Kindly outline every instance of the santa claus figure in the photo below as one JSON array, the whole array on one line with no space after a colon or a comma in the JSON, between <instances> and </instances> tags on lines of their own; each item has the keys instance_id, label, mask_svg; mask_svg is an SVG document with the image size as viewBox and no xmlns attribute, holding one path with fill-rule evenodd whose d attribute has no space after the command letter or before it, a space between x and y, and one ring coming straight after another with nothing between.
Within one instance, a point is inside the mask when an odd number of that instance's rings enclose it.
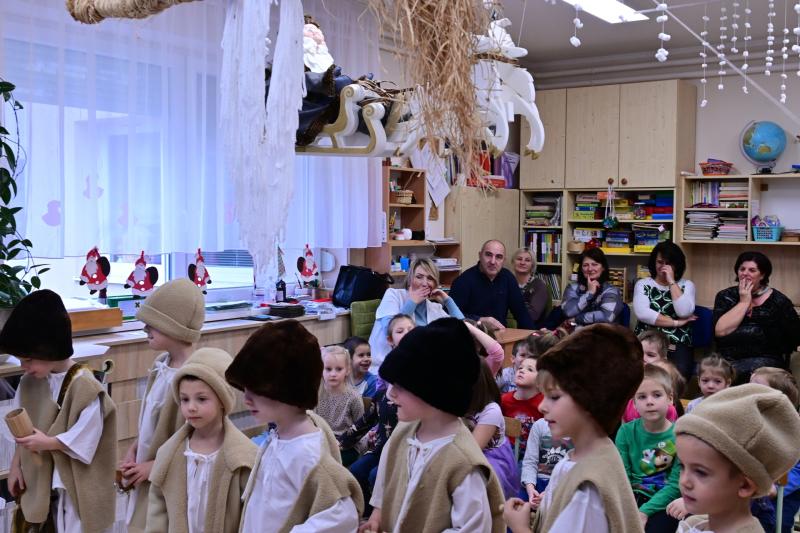
<instances>
[{"instance_id":1,"label":"santa claus figure","mask_svg":"<svg viewBox=\"0 0 800 533\"><path fill-rule=\"evenodd\" d=\"M80 285L88 285L90 294L92 295L99 291L99 298L106 298L106 292L108 284L107 276L110 274L110 261L105 257L100 256L99 251L97 247L93 247L86 255L86 262L80 274Z\"/></svg>"},{"instance_id":2,"label":"santa claus figure","mask_svg":"<svg viewBox=\"0 0 800 533\"><path fill-rule=\"evenodd\" d=\"M319 274L318 267L314 259L313 253L308 244L305 244L304 257L298 258L297 264L297 268L304 287L319 287Z\"/></svg>"},{"instance_id":3,"label":"santa claus figure","mask_svg":"<svg viewBox=\"0 0 800 533\"><path fill-rule=\"evenodd\" d=\"M211 280L208 272L205 266L205 263L200 248L198 248L194 265L190 264L188 268L188 276L195 285L202 290L203 294L207 294L206 285L211 285Z\"/></svg>"},{"instance_id":4,"label":"santa claus figure","mask_svg":"<svg viewBox=\"0 0 800 533\"><path fill-rule=\"evenodd\" d=\"M144 251L142 251L140 256L135 263L135 267L127 279L124 288L130 288L133 295L139 297L145 297L152 293L158 278L158 270L154 267L147 267L146 261L144 255Z\"/></svg>"}]
</instances>

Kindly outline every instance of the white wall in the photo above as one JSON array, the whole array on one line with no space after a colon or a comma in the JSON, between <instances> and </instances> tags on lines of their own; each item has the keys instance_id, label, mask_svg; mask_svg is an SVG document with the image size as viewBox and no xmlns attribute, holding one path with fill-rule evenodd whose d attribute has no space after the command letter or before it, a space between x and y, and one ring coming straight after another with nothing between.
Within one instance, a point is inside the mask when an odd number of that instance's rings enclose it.
<instances>
[{"instance_id":1,"label":"white wall","mask_svg":"<svg viewBox=\"0 0 800 533\"><path fill-rule=\"evenodd\" d=\"M787 135L787 148L777 162L775 172L790 171L792 164L800 163L800 144L796 137L800 130L800 125L785 114L775 105L751 86L746 96L741 89L743 79L729 75L724 79L725 87L722 92L717 89L718 78L710 78L706 89L708 103L705 108L699 108L702 92L699 80L692 81L698 88L697 126L696 133L696 158L699 163L710 157L725 160L734 164L734 173L743 174L754 173L755 167L744 156L739 147L739 136L750 120L771 120L783 127ZM790 228L800 228L800 211L796 206L800 204L800 174L797 181L767 182L768 190L762 192L760 211L762 215L778 214L784 226ZM787 81L787 107L800 115L800 79L792 70ZM773 72L772 76L757 75L754 79L778 99L781 76ZM693 170L699 174L699 166Z\"/></svg>"},{"instance_id":2,"label":"white wall","mask_svg":"<svg viewBox=\"0 0 800 533\"><path fill-rule=\"evenodd\" d=\"M748 174L755 170L753 165L745 159L739 148L739 137L746 124L752 120L760 121L765 120L772 121L782 126L788 135L787 148L777 164L775 171L788 171L793 163L800 163L800 145L795 137L800 131L800 124L796 123L784 114L781 110L753 88L749 86L749 95L745 95L741 88L743 81L741 77L729 75L724 78L725 87L723 91L717 91L718 77L710 77L706 88L708 104L705 108L700 108L699 103L702 98L702 90L699 80L692 81L698 88L697 129L696 157L698 161L704 161L709 157L725 160L734 164L739 173ZM787 106L800 116L800 78L791 70L787 83ZM777 99L780 93L779 88L781 79L778 73L774 72L771 77L760 75L752 77Z\"/></svg>"}]
</instances>

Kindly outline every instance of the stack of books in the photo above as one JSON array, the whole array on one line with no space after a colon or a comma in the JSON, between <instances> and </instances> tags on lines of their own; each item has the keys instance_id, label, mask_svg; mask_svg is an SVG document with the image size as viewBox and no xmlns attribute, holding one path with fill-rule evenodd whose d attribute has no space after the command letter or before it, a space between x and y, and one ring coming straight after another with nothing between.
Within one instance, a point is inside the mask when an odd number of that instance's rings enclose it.
<instances>
[{"instance_id":1,"label":"stack of books","mask_svg":"<svg viewBox=\"0 0 800 533\"><path fill-rule=\"evenodd\" d=\"M658 226L645 224L634 224L632 228L634 236L634 252L641 253L650 253L660 240L660 231Z\"/></svg>"},{"instance_id":2,"label":"stack of books","mask_svg":"<svg viewBox=\"0 0 800 533\"><path fill-rule=\"evenodd\" d=\"M611 253L629 253L631 250L631 245L633 241L633 237L632 232L625 230L608 230L606 233L606 237L602 247L604 252Z\"/></svg>"},{"instance_id":3,"label":"stack of books","mask_svg":"<svg viewBox=\"0 0 800 533\"><path fill-rule=\"evenodd\" d=\"M573 214L573 218L583 220L597 220L596 212L600 206L597 193L578 193L576 196L576 201Z\"/></svg>"},{"instance_id":4,"label":"stack of books","mask_svg":"<svg viewBox=\"0 0 800 533\"><path fill-rule=\"evenodd\" d=\"M525 219L524 225L528 226L555 226L560 225L560 197L535 197L532 204L526 208Z\"/></svg>"},{"instance_id":5,"label":"stack of books","mask_svg":"<svg viewBox=\"0 0 800 533\"><path fill-rule=\"evenodd\" d=\"M718 205L722 208L746 208L749 196L748 186L747 182L741 181L720 182Z\"/></svg>"},{"instance_id":6,"label":"stack of books","mask_svg":"<svg viewBox=\"0 0 800 533\"><path fill-rule=\"evenodd\" d=\"M609 283L613 286L617 287L622 295L623 301L628 302L628 288L626 278L627 268L624 267L620 268L613 267L609 269Z\"/></svg>"},{"instance_id":7,"label":"stack of books","mask_svg":"<svg viewBox=\"0 0 800 533\"><path fill-rule=\"evenodd\" d=\"M687 219L687 223L684 229L684 238L688 240L710 240L715 238L717 228L719 225L719 214L714 212L691 212L686 215Z\"/></svg>"},{"instance_id":8,"label":"stack of books","mask_svg":"<svg viewBox=\"0 0 800 533\"><path fill-rule=\"evenodd\" d=\"M554 273L547 273L537 272L535 275L536 278L542 280L548 288L548 289L553 300L561 300L561 275Z\"/></svg>"},{"instance_id":9,"label":"stack of books","mask_svg":"<svg viewBox=\"0 0 800 533\"><path fill-rule=\"evenodd\" d=\"M590 227L577 227L573 229L573 240L581 242L588 242L593 239L601 240L605 237L605 232L604 228Z\"/></svg>"},{"instance_id":10,"label":"stack of books","mask_svg":"<svg viewBox=\"0 0 800 533\"><path fill-rule=\"evenodd\" d=\"M431 258L434 263L440 271L451 271L460 270L460 266L458 262L458 258L452 258L432 256Z\"/></svg>"},{"instance_id":11,"label":"stack of books","mask_svg":"<svg viewBox=\"0 0 800 533\"><path fill-rule=\"evenodd\" d=\"M747 220L746 216L720 216L720 225L718 229L717 239L746 241L748 236L747 225Z\"/></svg>"}]
</instances>

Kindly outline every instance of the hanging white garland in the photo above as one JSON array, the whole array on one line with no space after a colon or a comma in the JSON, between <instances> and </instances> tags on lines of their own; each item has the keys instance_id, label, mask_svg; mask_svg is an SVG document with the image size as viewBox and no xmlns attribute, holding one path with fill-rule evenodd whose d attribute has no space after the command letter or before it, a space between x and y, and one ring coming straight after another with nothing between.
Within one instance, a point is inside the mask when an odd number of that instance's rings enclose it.
<instances>
[{"instance_id":1,"label":"hanging white garland","mask_svg":"<svg viewBox=\"0 0 800 533\"><path fill-rule=\"evenodd\" d=\"M580 17L581 6L577 2L574 6L575 12L575 16L573 20L573 35L569 40L571 45L577 48L581 45L581 41L578 36L578 30L582 28L583 24Z\"/></svg>"},{"instance_id":2,"label":"hanging white garland","mask_svg":"<svg viewBox=\"0 0 800 533\"><path fill-rule=\"evenodd\" d=\"M720 91L724 89L723 77L726 75L725 66L727 62L726 57L726 45L725 43L727 39L727 6L723 3L720 9L720 15L719 19L720 23L719 32L719 38L720 42L717 46L718 52L718 62L719 68L718 72L719 80L717 87Z\"/></svg>"},{"instance_id":3,"label":"hanging white garland","mask_svg":"<svg viewBox=\"0 0 800 533\"><path fill-rule=\"evenodd\" d=\"M782 40L781 55L782 59L781 72L780 101L782 104L786 104L787 98L786 92L787 86L786 61L788 57L789 32L788 25L788 0L784 0L784 26L782 32Z\"/></svg>"},{"instance_id":4,"label":"hanging white garland","mask_svg":"<svg viewBox=\"0 0 800 533\"><path fill-rule=\"evenodd\" d=\"M745 12L745 21L744 26L745 30L745 34L743 38L744 41L743 62L741 69L743 76L743 83L742 90L744 94L749 94L747 73L749 66L748 62L749 60L749 44L752 38L750 34L751 25L750 20L751 10L749 6L749 0L746 0L744 12Z\"/></svg>"},{"instance_id":5,"label":"hanging white garland","mask_svg":"<svg viewBox=\"0 0 800 533\"><path fill-rule=\"evenodd\" d=\"M655 55L655 58L660 62L665 62L668 58L669 52L665 47L665 42L667 42L671 39L670 35L665 32L665 24L668 19L667 13L668 9L668 5L663 2L657 5L656 9L660 14L655 20L661 24L661 31L658 35L660 46Z\"/></svg>"},{"instance_id":6,"label":"hanging white garland","mask_svg":"<svg viewBox=\"0 0 800 533\"><path fill-rule=\"evenodd\" d=\"M701 46L701 51L698 53L701 58L701 66L703 73L701 80L702 96L700 107L703 108L707 106L708 102L706 93L707 79L707 54L705 50L708 45L707 37L708 33L708 21L710 20L707 13L707 3L704 7L704 14L702 17L703 25L703 29L700 34L702 39Z\"/></svg>"}]
</instances>

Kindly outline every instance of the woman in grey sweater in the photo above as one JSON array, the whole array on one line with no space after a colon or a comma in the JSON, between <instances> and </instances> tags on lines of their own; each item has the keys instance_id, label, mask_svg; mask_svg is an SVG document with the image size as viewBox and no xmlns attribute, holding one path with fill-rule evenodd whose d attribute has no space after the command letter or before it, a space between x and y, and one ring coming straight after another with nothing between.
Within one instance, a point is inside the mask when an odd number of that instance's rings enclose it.
<instances>
[{"instance_id":1,"label":"woman in grey sweater","mask_svg":"<svg viewBox=\"0 0 800 533\"><path fill-rule=\"evenodd\" d=\"M618 318L623 306L622 297L618 289L609 283L608 263L605 254L598 248L590 248L581 253L579 260L578 280L566 288L562 305L562 310L565 316L574 320L576 326L582 326L598 323L614 323Z\"/></svg>"}]
</instances>

